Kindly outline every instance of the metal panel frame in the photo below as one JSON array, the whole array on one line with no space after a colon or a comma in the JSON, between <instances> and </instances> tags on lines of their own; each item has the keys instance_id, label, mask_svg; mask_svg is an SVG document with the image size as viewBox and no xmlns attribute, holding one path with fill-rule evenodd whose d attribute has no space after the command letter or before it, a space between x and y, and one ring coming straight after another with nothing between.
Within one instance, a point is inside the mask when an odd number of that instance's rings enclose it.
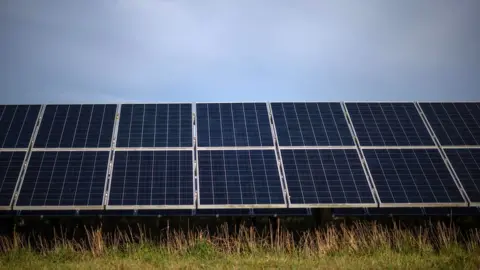
<instances>
[{"instance_id":1,"label":"metal panel frame","mask_svg":"<svg viewBox=\"0 0 480 270\"><path fill-rule=\"evenodd\" d=\"M79 152L98 151L110 151L111 148L32 148L31 152Z\"/></svg>"},{"instance_id":2,"label":"metal panel frame","mask_svg":"<svg viewBox=\"0 0 480 270\"><path fill-rule=\"evenodd\" d=\"M287 189L287 184L285 180L285 177L283 167L283 161L281 157L281 155L278 148L278 138L277 136L275 123L274 121L270 103L266 103L267 110L269 119L269 123L271 131L273 146L274 144L274 151L277 163L277 167L280 178L280 181L284 199L287 208L289 207L290 203L290 197L289 193Z\"/></svg>"},{"instance_id":3,"label":"metal panel frame","mask_svg":"<svg viewBox=\"0 0 480 270\"><path fill-rule=\"evenodd\" d=\"M8 206L8 210L13 210L17 202L23 183L24 177L26 173L34 144L41 124L46 106L42 104L38 113L37 118L30 140L28 147L26 151L22 168L18 177L17 182L14 189L14 192L10 201L10 205Z\"/></svg>"},{"instance_id":4,"label":"metal panel frame","mask_svg":"<svg viewBox=\"0 0 480 270\"><path fill-rule=\"evenodd\" d=\"M108 189L106 190L104 204L105 210L165 210L169 209L173 210L178 209L195 209L196 201L195 178L195 156L194 145L195 139L194 134L196 118L192 116L191 122L192 126L192 147L116 147L116 143L118 135L118 131L121 115L121 106L126 105L165 104L163 105L178 104L189 104L191 108L191 113L194 114L194 103L184 102L163 102L161 103L121 103L117 105L119 106L118 113L118 119L115 119L117 123L114 140L114 146L112 142L112 156L109 180L108 185ZM192 171L193 175L192 180L192 187L193 205L110 205L109 200L111 188L115 155L117 151L127 152L158 151L192 151Z\"/></svg>"},{"instance_id":5,"label":"metal panel frame","mask_svg":"<svg viewBox=\"0 0 480 270\"><path fill-rule=\"evenodd\" d=\"M266 208L288 208L288 202L285 194L285 190L281 172L279 165L279 159L276 150L275 142L276 138L272 124L271 112L269 104L270 103L264 102L198 102L195 105L195 109L197 104L244 104L248 103L259 104L265 104L267 110L272 139L273 146L245 146L223 147L198 147L198 125L197 112L195 111L195 154L196 158L195 163L196 167L196 180L195 182L197 186L196 195L197 209L243 209ZM236 151L263 150L270 150L274 151L277 163L277 167L284 200L284 204L204 204L206 205L201 204L200 188L199 184L200 180L198 164L198 151L215 151L217 150L221 151L232 150Z\"/></svg>"},{"instance_id":6,"label":"metal panel frame","mask_svg":"<svg viewBox=\"0 0 480 270\"><path fill-rule=\"evenodd\" d=\"M113 170L113 166L115 155L115 150L117 139L119 123L120 120L121 104L117 104L114 122L114 126L113 128L111 142L111 146L109 154L108 166L107 170L105 183L104 188L102 204L103 208L105 208L108 203L109 195L110 193L111 181Z\"/></svg>"}]
</instances>

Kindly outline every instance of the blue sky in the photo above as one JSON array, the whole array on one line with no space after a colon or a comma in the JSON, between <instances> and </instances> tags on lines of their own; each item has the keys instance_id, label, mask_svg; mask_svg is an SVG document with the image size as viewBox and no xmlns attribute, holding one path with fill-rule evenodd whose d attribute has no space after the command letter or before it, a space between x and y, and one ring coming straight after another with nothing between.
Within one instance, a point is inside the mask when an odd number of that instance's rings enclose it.
<instances>
[{"instance_id":1,"label":"blue sky","mask_svg":"<svg viewBox=\"0 0 480 270\"><path fill-rule=\"evenodd\" d=\"M412 100L480 100L480 1L407 0L403 1L285 1L240 1L220 0L216 1L132 0L43 1L3 0L0 4L0 103L86 103L119 102L293 101Z\"/></svg>"}]
</instances>

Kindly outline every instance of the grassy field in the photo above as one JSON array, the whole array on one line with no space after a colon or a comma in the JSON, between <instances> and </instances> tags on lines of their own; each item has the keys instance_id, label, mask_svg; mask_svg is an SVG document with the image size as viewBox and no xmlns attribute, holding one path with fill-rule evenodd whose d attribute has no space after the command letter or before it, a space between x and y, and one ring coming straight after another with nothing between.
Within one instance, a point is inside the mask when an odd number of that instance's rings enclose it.
<instances>
[{"instance_id":1,"label":"grassy field","mask_svg":"<svg viewBox=\"0 0 480 270\"><path fill-rule=\"evenodd\" d=\"M393 269L480 269L480 229L463 232L440 223L432 226L409 228L393 228L371 223L357 223L351 226L328 227L321 230L303 232L298 234L282 230L271 232L258 232L244 226L235 232L230 232L227 226L219 228L216 233L210 234L203 231L165 231L158 237L150 237L148 233L142 230L110 233L105 233L98 229L89 230L85 238L74 240L66 237L67 233L61 231L49 240L39 236L14 235L0 238L0 268L5 269L153 269L157 268L176 269L246 269L279 268L302 269Z\"/></svg>"}]
</instances>

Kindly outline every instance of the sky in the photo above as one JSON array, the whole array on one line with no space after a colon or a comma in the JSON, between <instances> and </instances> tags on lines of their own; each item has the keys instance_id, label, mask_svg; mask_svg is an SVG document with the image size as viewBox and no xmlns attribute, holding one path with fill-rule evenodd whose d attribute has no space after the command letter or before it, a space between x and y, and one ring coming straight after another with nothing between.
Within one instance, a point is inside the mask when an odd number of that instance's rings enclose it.
<instances>
[{"instance_id":1,"label":"sky","mask_svg":"<svg viewBox=\"0 0 480 270\"><path fill-rule=\"evenodd\" d=\"M0 5L0 104L160 102L228 102L261 101L425 101L480 100L480 0L458 0L352 1L220 0L216 1L134 0L37 1L1 0Z\"/></svg>"}]
</instances>

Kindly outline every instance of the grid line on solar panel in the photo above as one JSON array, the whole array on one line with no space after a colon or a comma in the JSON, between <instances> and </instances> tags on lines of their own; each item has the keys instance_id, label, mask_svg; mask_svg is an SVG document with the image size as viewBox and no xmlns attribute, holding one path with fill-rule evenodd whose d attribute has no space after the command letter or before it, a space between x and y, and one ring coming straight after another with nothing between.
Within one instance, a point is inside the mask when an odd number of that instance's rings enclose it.
<instances>
[{"instance_id":1,"label":"grid line on solar panel","mask_svg":"<svg viewBox=\"0 0 480 270\"><path fill-rule=\"evenodd\" d=\"M290 150L282 149L281 152L284 173L290 198L291 207L306 205L314 207L337 205L365 205L377 206L359 157L357 151L353 149L338 149L334 150L316 149Z\"/></svg>"},{"instance_id":2,"label":"grid line on solar panel","mask_svg":"<svg viewBox=\"0 0 480 270\"><path fill-rule=\"evenodd\" d=\"M466 193L472 203L479 204L480 202L480 149L445 149L446 155Z\"/></svg>"},{"instance_id":3,"label":"grid line on solar panel","mask_svg":"<svg viewBox=\"0 0 480 270\"><path fill-rule=\"evenodd\" d=\"M420 103L421 108L441 145L480 145L480 103L476 102L454 103L441 103Z\"/></svg>"},{"instance_id":4,"label":"grid line on solar panel","mask_svg":"<svg viewBox=\"0 0 480 270\"><path fill-rule=\"evenodd\" d=\"M435 145L429 132L414 103L346 103L346 107L361 146L433 146Z\"/></svg>"},{"instance_id":5,"label":"grid line on solar panel","mask_svg":"<svg viewBox=\"0 0 480 270\"><path fill-rule=\"evenodd\" d=\"M241 207L246 208L271 207L275 206L282 207L286 205L276 157L274 150L240 150L236 151L228 150L200 150L197 155L198 163L198 187L199 193L198 197L199 201L198 208L216 208Z\"/></svg>"},{"instance_id":6,"label":"grid line on solar panel","mask_svg":"<svg viewBox=\"0 0 480 270\"><path fill-rule=\"evenodd\" d=\"M402 204L437 206L448 205L465 205L466 203L441 155L437 149L364 149L363 151L367 164L380 199L381 206L386 206Z\"/></svg>"},{"instance_id":7,"label":"grid line on solar panel","mask_svg":"<svg viewBox=\"0 0 480 270\"><path fill-rule=\"evenodd\" d=\"M199 147L235 147L274 146L273 141L272 131L270 123L267 105L266 103L197 103L196 108L197 139Z\"/></svg>"},{"instance_id":8,"label":"grid line on solar panel","mask_svg":"<svg viewBox=\"0 0 480 270\"><path fill-rule=\"evenodd\" d=\"M5 208L10 206L14 193L17 181L19 177L23 165L26 152L4 152L0 151L0 208Z\"/></svg>"},{"instance_id":9,"label":"grid line on solar panel","mask_svg":"<svg viewBox=\"0 0 480 270\"><path fill-rule=\"evenodd\" d=\"M116 146L123 147L192 147L193 136L192 129L192 104L122 104L118 128Z\"/></svg>"},{"instance_id":10,"label":"grid line on solar panel","mask_svg":"<svg viewBox=\"0 0 480 270\"><path fill-rule=\"evenodd\" d=\"M28 148L37 120L41 105L0 105L0 148Z\"/></svg>"},{"instance_id":11,"label":"grid line on solar panel","mask_svg":"<svg viewBox=\"0 0 480 270\"><path fill-rule=\"evenodd\" d=\"M194 208L194 200L193 153L191 149L190 151L116 151L114 156L113 171L110 183L107 209L121 208L137 208L141 209L154 208Z\"/></svg>"},{"instance_id":12,"label":"grid line on solar panel","mask_svg":"<svg viewBox=\"0 0 480 270\"><path fill-rule=\"evenodd\" d=\"M274 118L275 125L279 146L354 146L354 142L343 111L340 103L271 103L272 114Z\"/></svg>"},{"instance_id":13,"label":"grid line on solar panel","mask_svg":"<svg viewBox=\"0 0 480 270\"><path fill-rule=\"evenodd\" d=\"M109 152L107 151L69 151L55 152L47 151L39 152L32 152L26 172L20 190L18 198L13 210L32 209L74 209L101 208L103 199Z\"/></svg>"},{"instance_id":14,"label":"grid line on solar panel","mask_svg":"<svg viewBox=\"0 0 480 270\"><path fill-rule=\"evenodd\" d=\"M35 142L34 147L39 148L95 148L110 147L117 105L111 104L106 105L98 104L93 105L47 105L44 112L43 117Z\"/></svg>"}]
</instances>

